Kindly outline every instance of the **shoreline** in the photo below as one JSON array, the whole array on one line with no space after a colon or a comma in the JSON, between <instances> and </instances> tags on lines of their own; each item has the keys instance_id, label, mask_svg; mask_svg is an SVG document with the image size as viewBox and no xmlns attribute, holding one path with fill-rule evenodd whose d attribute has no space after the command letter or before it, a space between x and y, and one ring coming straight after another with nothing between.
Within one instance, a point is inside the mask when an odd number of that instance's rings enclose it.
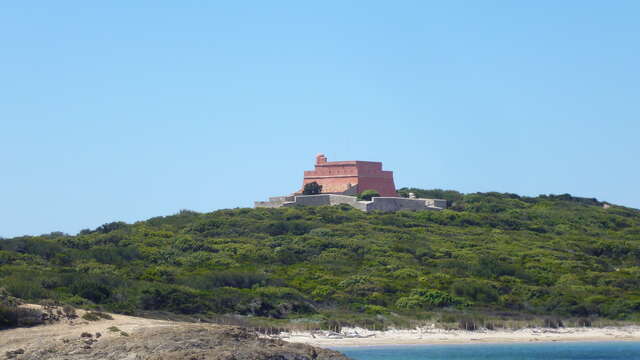
<instances>
[{"instance_id":1,"label":"shoreline","mask_svg":"<svg viewBox=\"0 0 640 360\"><path fill-rule=\"evenodd\" d=\"M424 342L420 343L416 342L404 343L356 344L348 345L344 344L336 345L312 345L314 346L338 350L356 348L383 348L394 347L417 346L455 346L478 345L493 345L516 344L548 344L587 343L631 343L636 342L640 343L640 339L588 339L565 340L535 340L525 341L521 340L507 341L494 341L490 340L486 341L456 342L448 342L444 341L440 342Z\"/></svg>"},{"instance_id":2,"label":"shoreline","mask_svg":"<svg viewBox=\"0 0 640 360\"><path fill-rule=\"evenodd\" d=\"M529 328L514 330L501 329L497 330L478 330L474 331L437 329L433 328L420 328L408 330L401 330L373 331L360 328L345 328L339 333L328 331L302 332L290 332L271 337L291 342L302 343L315 346L336 348L345 347L433 345L491 344L524 343L582 342L640 341L640 326L632 326L591 328Z\"/></svg>"}]
</instances>

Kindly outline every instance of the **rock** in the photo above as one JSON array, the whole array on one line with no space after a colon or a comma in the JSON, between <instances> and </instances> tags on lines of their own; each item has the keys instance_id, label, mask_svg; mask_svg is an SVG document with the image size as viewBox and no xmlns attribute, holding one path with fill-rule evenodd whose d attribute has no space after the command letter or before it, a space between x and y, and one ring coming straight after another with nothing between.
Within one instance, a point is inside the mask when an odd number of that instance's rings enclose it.
<instances>
[{"instance_id":1,"label":"rock","mask_svg":"<svg viewBox=\"0 0 640 360\"><path fill-rule=\"evenodd\" d=\"M5 353L7 359L11 359L15 358L19 355L24 353L25 352L24 349L20 349L22 348L12 351L7 351L6 354Z\"/></svg>"}]
</instances>

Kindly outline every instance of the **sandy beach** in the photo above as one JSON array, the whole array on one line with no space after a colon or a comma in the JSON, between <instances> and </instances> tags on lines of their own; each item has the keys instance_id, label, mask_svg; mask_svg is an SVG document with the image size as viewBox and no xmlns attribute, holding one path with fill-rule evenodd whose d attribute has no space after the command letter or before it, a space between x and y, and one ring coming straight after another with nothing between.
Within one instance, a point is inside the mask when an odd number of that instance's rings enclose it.
<instances>
[{"instance_id":1,"label":"sandy beach","mask_svg":"<svg viewBox=\"0 0 640 360\"><path fill-rule=\"evenodd\" d=\"M308 344L322 347L395 345L432 344L499 343L551 342L582 341L640 341L640 326L624 326L626 327L580 328L530 328L514 330L478 330L474 331L454 330L448 330L433 328L418 328L411 330L399 330L373 331L360 328L343 328L340 333L326 331L281 333L278 337L283 340Z\"/></svg>"},{"instance_id":2,"label":"sandy beach","mask_svg":"<svg viewBox=\"0 0 640 360\"><path fill-rule=\"evenodd\" d=\"M433 344L509 343L588 341L640 341L640 325L601 327L528 328L515 330L509 329L490 330L482 329L473 331L440 329L433 326L411 329L396 329L381 331L343 327L340 332L324 331L285 332L272 336L262 335L265 337L281 339L289 342L302 343L320 347ZM26 328L4 329L0 338L0 351L6 351L18 348L39 348L50 343L63 342L67 339L79 339L82 333L101 333L101 339L107 339L121 336L119 332L110 330L116 328L132 335L146 331L166 328L191 326L216 328L215 324L197 324L151 319L115 314L111 314L112 320L87 321L79 317L72 320L65 319L51 324ZM77 309L78 315L82 316L86 311ZM40 308L39 305L30 304L24 306Z\"/></svg>"}]
</instances>

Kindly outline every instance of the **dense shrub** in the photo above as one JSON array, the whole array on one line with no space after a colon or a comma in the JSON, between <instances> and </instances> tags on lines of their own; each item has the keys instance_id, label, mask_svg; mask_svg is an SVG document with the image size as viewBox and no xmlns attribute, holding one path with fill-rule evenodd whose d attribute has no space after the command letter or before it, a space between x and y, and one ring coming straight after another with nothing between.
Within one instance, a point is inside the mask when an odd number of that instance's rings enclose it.
<instances>
[{"instance_id":1,"label":"dense shrub","mask_svg":"<svg viewBox=\"0 0 640 360\"><path fill-rule=\"evenodd\" d=\"M142 291L141 302L141 307L146 310L163 310L186 314L193 314L206 311L207 308L200 298L195 292L187 291L177 288L151 288Z\"/></svg>"},{"instance_id":2,"label":"dense shrub","mask_svg":"<svg viewBox=\"0 0 640 360\"><path fill-rule=\"evenodd\" d=\"M205 214L186 211L133 224L114 222L71 236L60 233L0 240L0 282L12 295L33 302L47 298L80 307L90 307L131 314L143 311L168 311L183 314L221 313L282 318L315 315L320 321L337 313L345 318L364 317L372 321L400 311L411 317L433 312L467 314L475 311L546 314L553 319L560 317L634 319L640 311L640 211L613 205L605 209L601 201L567 195L530 197L501 193L464 194L448 190L400 189L399 193L406 197L410 191L418 197L447 199L452 207L444 211L365 213L348 206L265 209L228 209ZM15 312L4 310L4 324L16 324ZM459 315L448 324L459 323Z\"/></svg>"},{"instance_id":3,"label":"dense shrub","mask_svg":"<svg viewBox=\"0 0 640 360\"><path fill-rule=\"evenodd\" d=\"M109 285L96 279L97 280L89 279L84 279L73 283L70 288L72 294L77 295L86 299L90 300L95 303L102 303L110 297L111 293L111 289Z\"/></svg>"},{"instance_id":4,"label":"dense shrub","mask_svg":"<svg viewBox=\"0 0 640 360\"><path fill-rule=\"evenodd\" d=\"M481 303L494 303L499 297L497 290L488 282L474 279L461 279L454 282L451 287L454 294L458 296L465 297L471 300Z\"/></svg>"},{"instance_id":5,"label":"dense shrub","mask_svg":"<svg viewBox=\"0 0 640 360\"><path fill-rule=\"evenodd\" d=\"M44 323L43 314L40 310L30 308L26 308L14 306L9 306L0 304L0 329L4 329L18 327L25 327L39 325Z\"/></svg>"},{"instance_id":6,"label":"dense shrub","mask_svg":"<svg viewBox=\"0 0 640 360\"><path fill-rule=\"evenodd\" d=\"M406 309L412 309L444 307L457 303L458 301L448 293L439 290L431 289L414 289L408 297L399 298L395 305L399 308Z\"/></svg>"},{"instance_id":7,"label":"dense shrub","mask_svg":"<svg viewBox=\"0 0 640 360\"><path fill-rule=\"evenodd\" d=\"M375 190L365 190L359 194L357 198L360 200L369 201L371 201L373 197L379 197L380 195L380 193Z\"/></svg>"},{"instance_id":8,"label":"dense shrub","mask_svg":"<svg viewBox=\"0 0 640 360\"><path fill-rule=\"evenodd\" d=\"M112 316L106 313L100 312L90 311L82 315L82 319L90 321L96 321L104 319L107 320L113 320Z\"/></svg>"},{"instance_id":9,"label":"dense shrub","mask_svg":"<svg viewBox=\"0 0 640 360\"><path fill-rule=\"evenodd\" d=\"M320 194L322 191L322 185L320 185L316 182L312 182L304 185L303 191L303 195L313 195Z\"/></svg>"}]
</instances>

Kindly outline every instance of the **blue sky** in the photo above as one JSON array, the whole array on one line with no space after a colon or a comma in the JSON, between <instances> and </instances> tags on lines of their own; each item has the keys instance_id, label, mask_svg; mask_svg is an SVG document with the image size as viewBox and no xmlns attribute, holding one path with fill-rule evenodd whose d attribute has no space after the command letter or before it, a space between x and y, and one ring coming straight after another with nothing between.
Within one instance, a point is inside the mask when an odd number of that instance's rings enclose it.
<instances>
[{"instance_id":1,"label":"blue sky","mask_svg":"<svg viewBox=\"0 0 640 360\"><path fill-rule=\"evenodd\" d=\"M640 1L396 1L326 1L322 2L274 1L217 2L197 1L111 1L100 4L83 1L38 1L0 3L0 236L77 231L117 220L131 222L188 209L199 211L251 206L253 201L298 190L304 170L313 169L314 156L321 151L331 160L382 160L386 169L394 171L397 186L455 189L463 192L496 191L528 195L568 193L640 208L639 138L640 130Z\"/></svg>"}]
</instances>

